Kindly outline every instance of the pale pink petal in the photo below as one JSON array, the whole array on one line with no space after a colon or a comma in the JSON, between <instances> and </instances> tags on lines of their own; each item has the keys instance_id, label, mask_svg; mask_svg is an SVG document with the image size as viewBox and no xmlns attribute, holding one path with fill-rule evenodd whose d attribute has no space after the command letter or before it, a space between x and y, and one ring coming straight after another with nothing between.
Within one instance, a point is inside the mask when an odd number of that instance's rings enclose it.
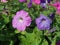
<instances>
[{"instance_id":1,"label":"pale pink petal","mask_svg":"<svg viewBox=\"0 0 60 45\"><path fill-rule=\"evenodd\" d=\"M30 22L32 21L30 17L28 16L26 20L26 26L30 26L31 23Z\"/></svg>"},{"instance_id":2,"label":"pale pink petal","mask_svg":"<svg viewBox=\"0 0 60 45\"><path fill-rule=\"evenodd\" d=\"M1 2L5 3L9 1L6 0L1 0Z\"/></svg>"},{"instance_id":3,"label":"pale pink petal","mask_svg":"<svg viewBox=\"0 0 60 45\"><path fill-rule=\"evenodd\" d=\"M20 23L16 24L18 25L17 29L21 31L24 31L26 28L25 24L23 22L22 24Z\"/></svg>"},{"instance_id":4,"label":"pale pink petal","mask_svg":"<svg viewBox=\"0 0 60 45\"><path fill-rule=\"evenodd\" d=\"M19 11L15 14L17 15L22 16L27 16L28 14L29 13L23 10Z\"/></svg>"}]
</instances>

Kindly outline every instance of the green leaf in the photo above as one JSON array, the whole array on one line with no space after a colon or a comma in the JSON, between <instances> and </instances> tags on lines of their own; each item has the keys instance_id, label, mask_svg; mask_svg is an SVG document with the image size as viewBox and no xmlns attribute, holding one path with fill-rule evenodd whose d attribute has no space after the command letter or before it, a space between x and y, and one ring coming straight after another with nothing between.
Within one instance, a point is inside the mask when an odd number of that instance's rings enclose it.
<instances>
[{"instance_id":1,"label":"green leaf","mask_svg":"<svg viewBox=\"0 0 60 45\"><path fill-rule=\"evenodd\" d=\"M9 45L13 45L13 41L11 40Z\"/></svg>"},{"instance_id":2,"label":"green leaf","mask_svg":"<svg viewBox=\"0 0 60 45\"><path fill-rule=\"evenodd\" d=\"M36 26L33 30L33 31L35 34L40 36L40 34L41 36L43 32L41 31L43 30L38 30L38 28Z\"/></svg>"},{"instance_id":3,"label":"green leaf","mask_svg":"<svg viewBox=\"0 0 60 45\"><path fill-rule=\"evenodd\" d=\"M0 10L3 10L4 8L4 6L0 5Z\"/></svg>"},{"instance_id":4,"label":"green leaf","mask_svg":"<svg viewBox=\"0 0 60 45\"><path fill-rule=\"evenodd\" d=\"M18 36L18 38L19 38L21 42L20 45L29 45L27 44L32 45L39 45L40 41L41 43L42 38L40 37L40 33L43 33L41 32L36 28L38 27L36 27L34 28L32 33L27 32L23 32L23 34L22 33L22 32L20 33L23 35Z\"/></svg>"},{"instance_id":5,"label":"green leaf","mask_svg":"<svg viewBox=\"0 0 60 45\"><path fill-rule=\"evenodd\" d=\"M51 45L56 45L56 39L53 40Z\"/></svg>"},{"instance_id":6,"label":"green leaf","mask_svg":"<svg viewBox=\"0 0 60 45\"><path fill-rule=\"evenodd\" d=\"M55 36L60 37L60 32L56 32L57 35Z\"/></svg>"},{"instance_id":7,"label":"green leaf","mask_svg":"<svg viewBox=\"0 0 60 45\"><path fill-rule=\"evenodd\" d=\"M9 17L6 15L2 15L3 20L4 18L4 23L6 23L6 25L9 21Z\"/></svg>"},{"instance_id":8,"label":"green leaf","mask_svg":"<svg viewBox=\"0 0 60 45\"><path fill-rule=\"evenodd\" d=\"M48 42L45 40L44 39L42 45L46 45L44 44L48 45Z\"/></svg>"},{"instance_id":9,"label":"green leaf","mask_svg":"<svg viewBox=\"0 0 60 45\"><path fill-rule=\"evenodd\" d=\"M15 33L20 33L20 31L16 30L15 29Z\"/></svg>"},{"instance_id":10,"label":"green leaf","mask_svg":"<svg viewBox=\"0 0 60 45\"><path fill-rule=\"evenodd\" d=\"M2 18L0 20L0 30L4 28L5 26L5 24Z\"/></svg>"}]
</instances>

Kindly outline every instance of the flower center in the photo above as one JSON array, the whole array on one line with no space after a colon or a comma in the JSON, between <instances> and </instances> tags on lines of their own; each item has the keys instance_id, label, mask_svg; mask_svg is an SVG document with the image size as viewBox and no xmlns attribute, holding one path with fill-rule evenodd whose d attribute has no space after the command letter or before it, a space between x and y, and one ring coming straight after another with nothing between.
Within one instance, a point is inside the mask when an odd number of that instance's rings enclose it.
<instances>
[{"instance_id":1,"label":"flower center","mask_svg":"<svg viewBox=\"0 0 60 45\"><path fill-rule=\"evenodd\" d=\"M23 22L23 18L21 18L20 17L19 22Z\"/></svg>"},{"instance_id":2,"label":"flower center","mask_svg":"<svg viewBox=\"0 0 60 45\"><path fill-rule=\"evenodd\" d=\"M41 21L44 22L47 20L43 18Z\"/></svg>"}]
</instances>

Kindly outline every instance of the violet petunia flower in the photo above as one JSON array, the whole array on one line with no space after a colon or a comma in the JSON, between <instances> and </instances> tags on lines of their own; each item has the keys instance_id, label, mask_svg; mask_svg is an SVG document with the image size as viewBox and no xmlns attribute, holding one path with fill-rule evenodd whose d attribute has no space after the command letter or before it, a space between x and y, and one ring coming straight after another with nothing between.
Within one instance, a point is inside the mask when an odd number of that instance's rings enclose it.
<instances>
[{"instance_id":1,"label":"violet petunia flower","mask_svg":"<svg viewBox=\"0 0 60 45\"><path fill-rule=\"evenodd\" d=\"M48 6L45 6L49 3L50 3L51 0L40 0L41 2L41 6L42 8L46 8Z\"/></svg>"},{"instance_id":2,"label":"violet petunia flower","mask_svg":"<svg viewBox=\"0 0 60 45\"><path fill-rule=\"evenodd\" d=\"M20 31L24 31L28 25L29 27L31 23L31 17L27 14L29 13L23 10L20 11L19 10L13 18L12 23L12 25L13 27Z\"/></svg>"},{"instance_id":3,"label":"violet petunia flower","mask_svg":"<svg viewBox=\"0 0 60 45\"><path fill-rule=\"evenodd\" d=\"M47 1L49 4L51 0L47 0Z\"/></svg>"},{"instance_id":4,"label":"violet petunia flower","mask_svg":"<svg viewBox=\"0 0 60 45\"><path fill-rule=\"evenodd\" d=\"M46 0L40 0L41 2L41 6L42 8L46 8L46 3L47 5Z\"/></svg>"},{"instance_id":5,"label":"violet petunia flower","mask_svg":"<svg viewBox=\"0 0 60 45\"><path fill-rule=\"evenodd\" d=\"M43 3L50 3L52 1L50 0L40 0L42 4Z\"/></svg>"},{"instance_id":6,"label":"violet petunia flower","mask_svg":"<svg viewBox=\"0 0 60 45\"><path fill-rule=\"evenodd\" d=\"M46 8L46 3L41 3L41 7L43 8Z\"/></svg>"},{"instance_id":7,"label":"violet petunia flower","mask_svg":"<svg viewBox=\"0 0 60 45\"><path fill-rule=\"evenodd\" d=\"M46 0L40 0L41 2L42 3L46 3Z\"/></svg>"},{"instance_id":8,"label":"violet petunia flower","mask_svg":"<svg viewBox=\"0 0 60 45\"><path fill-rule=\"evenodd\" d=\"M52 20L42 14L41 13L39 18L36 18L36 24L39 30L49 30L50 29L50 25L52 22Z\"/></svg>"},{"instance_id":9,"label":"violet petunia flower","mask_svg":"<svg viewBox=\"0 0 60 45\"><path fill-rule=\"evenodd\" d=\"M19 0L19 2L26 2L28 0Z\"/></svg>"},{"instance_id":10,"label":"violet petunia flower","mask_svg":"<svg viewBox=\"0 0 60 45\"><path fill-rule=\"evenodd\" d=\"M32 0L30 0L30 2L28 3L28 7L29 9L32 5Z\"/></svg>"}]
</instances>

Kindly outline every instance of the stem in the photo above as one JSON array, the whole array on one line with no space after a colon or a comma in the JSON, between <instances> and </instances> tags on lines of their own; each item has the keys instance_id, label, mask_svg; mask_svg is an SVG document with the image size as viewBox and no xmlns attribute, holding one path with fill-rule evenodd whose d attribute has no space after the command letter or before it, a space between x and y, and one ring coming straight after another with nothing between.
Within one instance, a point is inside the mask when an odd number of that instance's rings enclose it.
<instances>
[{"instance_id":1,"label":"stem","mask_svg":"<svg viewBox=\"0 0 60 45\"><path fill-rule=\"evenodd\" d=\"M39 45L42 45L44 38L43 39L44 35L44 31L42 31L42 36L43 34L41 42L40 41Z\"/></svg>"},{"instance_id":2,"label":"stem","mask_svg":"<svg viewBox=\"0 0 60 45\"><path fill-rule=\"evenodd\" d=\"M51 41L45 34L45 39L47 40L49 45L51 45Z\"/></svg>"}]
</instances>

